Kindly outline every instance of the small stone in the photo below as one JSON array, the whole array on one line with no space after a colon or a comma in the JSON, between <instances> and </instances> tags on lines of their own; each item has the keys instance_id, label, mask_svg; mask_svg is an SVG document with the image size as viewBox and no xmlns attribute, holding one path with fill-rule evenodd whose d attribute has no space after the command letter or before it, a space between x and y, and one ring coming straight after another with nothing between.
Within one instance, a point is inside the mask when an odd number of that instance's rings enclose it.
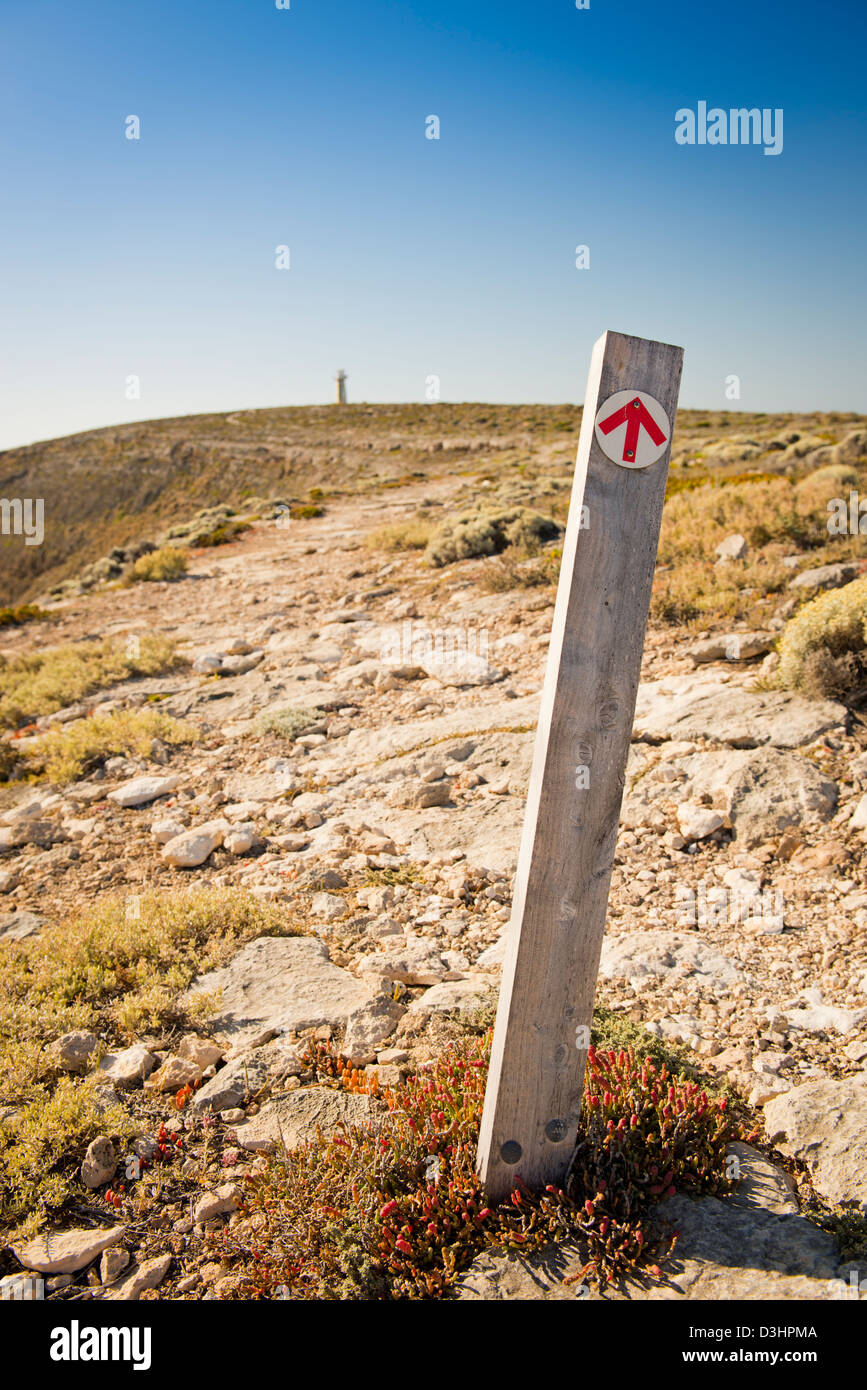
<instances>
[{"instance_id":1,"label":"small stone","mask_svg":"<svg viewBox=\"0 0 867 1390\"><path fill-rule=\"evenodd\" d=\"M446 779L432 783L418 782L411 785L406 794L404 805L411 809L422 809L448 805L451 799L452 792L451 783Z\"/></svg>"},{"instance_id":2,"label":"small stone","mask_svg":"<svg viewBox=\"0 0 867 1390\"><path fill-rule=\"evenodd\" d=\"M404 1006L397 1002L388 991L384 990L353 1012L348 1021L342 1051L355 1065L363 1065L373 1061L378 1047L393 1031L405 1011Z\"/></svg>"},{"instance_id":3,"label":"small stone","mask_svg":"<svg viewBox=\"0 0 867 1390\"><path fill-rule=\"evenodd\" d=\"M199 1037L195 1034L187 1034L182 1038L177 1050L178 1056L194 1063L204 1071L208 1067L214 1065L223 1059L226 1051L225 1045L218 1044L212 1039Z\"/></svg>"},{"instance_id":4,"label":"small stone","mask_svg":"<svg viewBox=\"0 0 867 1390\"><path fill-rule=\"evenodd\" d=\"M46 1050L61 1069L72 1073L83 1073L99 1046L99 1040L94 1033L84 1030L68 1032L54 1041Z\"/></svg>"},{"instance_id":5,"label":"small stone","mask_svg":"<svg viewBox=\"0 0 867 1390\"><path fill-rule=\"evenodd\" d=\"M129 1088L141 1084L151 1073L157 1064L157 1060L144 1044L134 1044L128 1048L116 1053L105 1054L99 1064L99 1069L116 1087Z\"/></svg>"},{"instance_id":6,"label":"small stone","mask_svg":"<svg viewBox=\"0 0 867 1390\"><path fill-rule=\"evenodd\" d=\"M114 1146L108 1136L98 1136L88 1146L80 1171L81 1180L89 1189L94 1190L112 1179L117 1169L118 1159Z\"/></svg>"},{"instance_id":7,"label":"small stone","mask_svg":"<svg viewBox=\"0 0 867 1390\"><path fill-rule=\"evenodd\" d=\"M128 1265L130 1261L130 1255L126 1249L114 1247L103 1252L100 1262L100 1281L105 1285L113 1283Z\"/></svg>"},{"instance_id":8,"label":"small stone","mask_svg":"<svg viewBox=\"0 0 867 1390\"><path fill-rule=\"evenodd\" d=\"M721 561L728 561L741 559L746 555L748 546L745 537L738 533L732 533L715 547L715 553Z\"/></svg>"},{"instance_id":9,"label":"small stone","mask_svg":"<svg viewBox=\"0 0 867 1390\"><path fill-rule=\"evenodd\" d=\"M108 799L123 807L131 808L146 804L162 796L167 795L176 790L180 784L180 778L176 776L163 777L143 776L132 780L108 794Z\"/></svg>"},{"instance_id":10,"label":"small stone","mask_svg":"<svg viewBox=\"0 0 867 1390\"><path fill-rule=\"evenodd\" d=\"M693 803L685 802L678 806L677 813L678 824L683 835L688 839L694 841L705 839L724 825L724 817L718 812Z\"/></svg>"},{"instance_id":11,"label":"small stone","mask_svg":"<svg viewBox=\"0 0 867 1390\"><path fill-rule=\"evenodd\" d=\"M110 1300L136 1301L142 1292L158 1287L167 1274L172 1261L171 1253L148 1260L133 1267L125 1278L106 1291L105 1297Z\"/></svg>"},{"instance_id":12,"label":"small stone","mask_svg":"<svg viewBox=\"0 0 867 1390\"><path fill-rule=\"evenodd\" d=\"M235 1183L229 1183L221 1186L214 1192L205 1192L196 1203L193 1210L194 1221L198 1224L202 1224L215 1217L236 1210L240 1201L240 1190Z\"/></svg>"},{"instance_id":13,"label":"small stone","mask_svg":"<svg viewBox=\"0 0 867 1390\"><path fill-rule=\"evenodd\" d=\"M334 894L327 892L319 892L312 895L311 910L315 916L331 921L338 919L345 914L347 905L344 899Z\"/></svg>"},{"instance_id":14,"label":"small stone","mask_svg":"<svg viewBox=\"0 0 867 1390\"><path fill-rule=\"evenodd\" d=\"M220 820L207 823L183 832L165 844L162 853L165 860L174 867L185 868L196 867L204 862L214 850L220 846L228 826L226 821Z\"/></svg>"},{"instance_id":15,"label":"small stone","mask_svg":"<svg viewBox=\"0 0 867 1390\"><path fill-rule=\"evenodd\" d=\"M182 822L173 818L163 818L153 823L151 827L151 835L158 843L164 845L184 833L185 827Z\"/></svg>"},{"instance_id":16,"label":"small stone","mask_svg":"<svg viewBox=\"0 0 867 1390\"><path fill-rule=\"evenodd\" d=\"M257 842L258 836L255 825L250 823L242 823L236 825L225 834L223 840L223 846L230 854L239 855L247 854Z\"/></svg>"},{"instance_id":17,"label":"small stone","mask_svg":"<svg viewBox=\"0 0 867 1390\"><path fill-rule=\"evenodd\" d=\"M244 1123L247 1118L245 1110L239 1106L235 1106L220 1111L220 1118L224 1123L229 1124Z\"/></svg>"},{"instance_id":18,"label":"small stone","mask_svg":"<svg viewBox=\"0 0 867 1390\"><path fill-rule=\"evenodd\" d=\"M202 1078L202 1068L192 1061L176 1055L167 1058L145 1083L146 1088L159 1092L176 1091L187 1085L191 1086Z\"/></svg>"},{"instance_id":19,"label":"small stone","mask_svg":"<svg viewBox=\"0 0 867 1390\"><path fill-rule=\"evenodd\" d=\"M118 1243L125 1233L127 1227L121 1225L108 1228L46 1232L21 1245L11 1244L13 1252L24 1268L48 1274L69 1274L77 1272L92 1263L103 1250Z\"/></svg>"}]
</instances>

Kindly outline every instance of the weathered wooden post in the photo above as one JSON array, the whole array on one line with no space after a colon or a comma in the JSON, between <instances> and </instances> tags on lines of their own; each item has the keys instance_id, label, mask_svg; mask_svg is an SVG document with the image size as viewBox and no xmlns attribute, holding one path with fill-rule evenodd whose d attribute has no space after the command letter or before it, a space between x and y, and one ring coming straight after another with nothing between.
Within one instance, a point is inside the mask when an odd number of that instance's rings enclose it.
<instances>
[{"instance_id":1,"label":"weathered wooden post","mask_svg":"<svg viewBox=\"0 0 867 1390\"><path fill-rule=\"evenodd\" d=\"M590 369L523 830L478 1151L478 1172L495 1200L506 1196L519 1178L530 1187L564 1181L574 1150L596 982L664 497L683 354L678 347L608 331L595 343Z\"/></svg>"}]
</instances>

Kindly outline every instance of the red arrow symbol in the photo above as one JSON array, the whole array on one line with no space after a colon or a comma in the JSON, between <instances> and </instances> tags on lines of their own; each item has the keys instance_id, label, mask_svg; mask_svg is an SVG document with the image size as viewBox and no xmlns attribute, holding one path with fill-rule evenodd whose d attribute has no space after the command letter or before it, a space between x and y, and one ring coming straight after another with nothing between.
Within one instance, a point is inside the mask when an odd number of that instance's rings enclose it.
<instances>
[{"instance_id":1,"label":"red arrow symbol","mask_svg":"<svg viewBox=\"0 0 867 1390\"><path fill-rule=\"evenodd\" d=\"M640 398L636 397L606 419L599 422L599 429L606 435L619 426L626 423L623 457L623 462L635 462L637 444L642 426L644 427L655 444L660 446L667 437L647 410Z\"/></svg>"}]
</instances>

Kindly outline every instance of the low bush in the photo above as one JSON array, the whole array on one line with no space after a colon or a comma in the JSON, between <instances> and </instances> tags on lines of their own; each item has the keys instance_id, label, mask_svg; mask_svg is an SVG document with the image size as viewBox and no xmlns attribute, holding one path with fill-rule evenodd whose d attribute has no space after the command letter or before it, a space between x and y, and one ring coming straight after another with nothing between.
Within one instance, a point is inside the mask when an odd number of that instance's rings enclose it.
<instances>
[{"instance_id":1,"label":"low bush","mask_svg":"<svg viewBox=\"0 0 867 1390\"><path fill-rule=\"evenodd\" d=\"M537 550L544 542L556 540L563 533L563 528L556 520L525 508L499 512L476 512L465 514L441 524L432 535L426 550L428 562L436 568L459 560L499 554L511 546L523 547L527 551Z\"/></svg>"},{"instance_id":2,"label":"low bush","mask_svg":"<svg viewBox=\"0 0 867 1390\"><path fill-rule=\"evenodd\" d=\"M9 658L0 657L0 728L15 728L81 700L90 694L136 676L150 676L165 673L183 664L172 643L160 635L147 635L138 639L134 655L123 639L108 639L63 645Z\"/></svg>"},{"instance_id":3,"label":"low bush","mask_svg":"<svg viewBox=\"0 0 867 1390\"><path fill-rule=\"evenodd\" d=\"M155 740L175 746L194 741L199 736L196 728L154 708L115 711L78 720L68 726L51 730L26 752L26 766L37 775L59 784L76 780L110 756L119 755L148 758L151 754Z\"/></svg>"},{"instance_id":4,"label":"low bush","mask_svg":"<svg viewBox=\"0 0 867 1390\"><path fill-rule=\"evenodd\" d=\"M692 1080L670 1074L650 1058L639 1063L631 1049L589 1054L576 1158L566 1186L533 1193L518 1182L506 1203L492 1205L474 1171L490 1046L490 1032L455 1042L424 1071L382 1094L387 1110L368 1126L345 1126L282 1155L248 1183L244 1211L256 1229L251 1237L227 1230L218 1251L241 1278L234 1296L263 1299L281 1295L303 1299L412 1299L445 1297L476 1254L487 1247L528 1253L556 1241L577 1243L585 1262L580 1275L602 1287L633 1274L657 1275L676 1238L652 1222L653 1203L677 1191L726 1193L734 1186L725 1176L725 1150L730 1139L744 1136L741 1125L726 1114L726 1100L711 1100ZM307 1060L321 1083L379 1096L379 1086L324 1044L311 1044Z\"/></svg>"},{"instance_id":5,"label":"low bush","mask_svg":"<svg viewBox=\"0 0 867 1390\"><path fill-rule=\"evenodd\" d=\"M838 589L821 594L806 604L786 625L779 643L779 660L773 684L810 694L838 698L852 697L863 687L867 678L867 575Z\"/></svg>"},{"instance_id":6,"label":"low bush","mask_svg":"<svg viewBox=\"0 0 867 1390\"><path fill-rule=\"evenodd\" d=\"M139 557L127 571L124 577L124 585L130 585L137 582L150 582L173 581L186 574L188 566L188 557L184 551L174 546L166 546Z\"/></svg>"},{"instance_id":7,"label":"low bush","mask_svg":"<svg viewBox=\"0 0 867 1390\"><path fill-rule=\"evenodd\" d=\"M290 740L295 738L308 726L319 721L323 716L323 711L316 708L307 708L287 706L279 709L269 710L261 713L255 721L254 732L258 735L273 733Z\"/></svg>"}]
</instances>

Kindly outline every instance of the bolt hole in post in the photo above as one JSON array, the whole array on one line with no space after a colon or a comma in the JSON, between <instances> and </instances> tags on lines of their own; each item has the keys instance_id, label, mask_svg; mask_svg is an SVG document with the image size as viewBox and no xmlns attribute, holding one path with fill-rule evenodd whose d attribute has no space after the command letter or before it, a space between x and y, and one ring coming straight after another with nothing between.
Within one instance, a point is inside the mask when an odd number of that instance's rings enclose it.
<instances>
[{"instance_id":1,"label":"bolt hole in post","mask_svg":"<svg viewBox=\"0 0 867 1390\"><path fill-rule=\"evenodd\" d=\"M678 347L608 331L595 346L590 369L516 877L508 958L504 967L478 1146L478 1172L492 1200L505 1200L518 1181L531 1189L565 1182L574 1153L613 858L656 557L683 354ZM593 527L579 525L589 508Z\"/></svg>"}]
</instances>

